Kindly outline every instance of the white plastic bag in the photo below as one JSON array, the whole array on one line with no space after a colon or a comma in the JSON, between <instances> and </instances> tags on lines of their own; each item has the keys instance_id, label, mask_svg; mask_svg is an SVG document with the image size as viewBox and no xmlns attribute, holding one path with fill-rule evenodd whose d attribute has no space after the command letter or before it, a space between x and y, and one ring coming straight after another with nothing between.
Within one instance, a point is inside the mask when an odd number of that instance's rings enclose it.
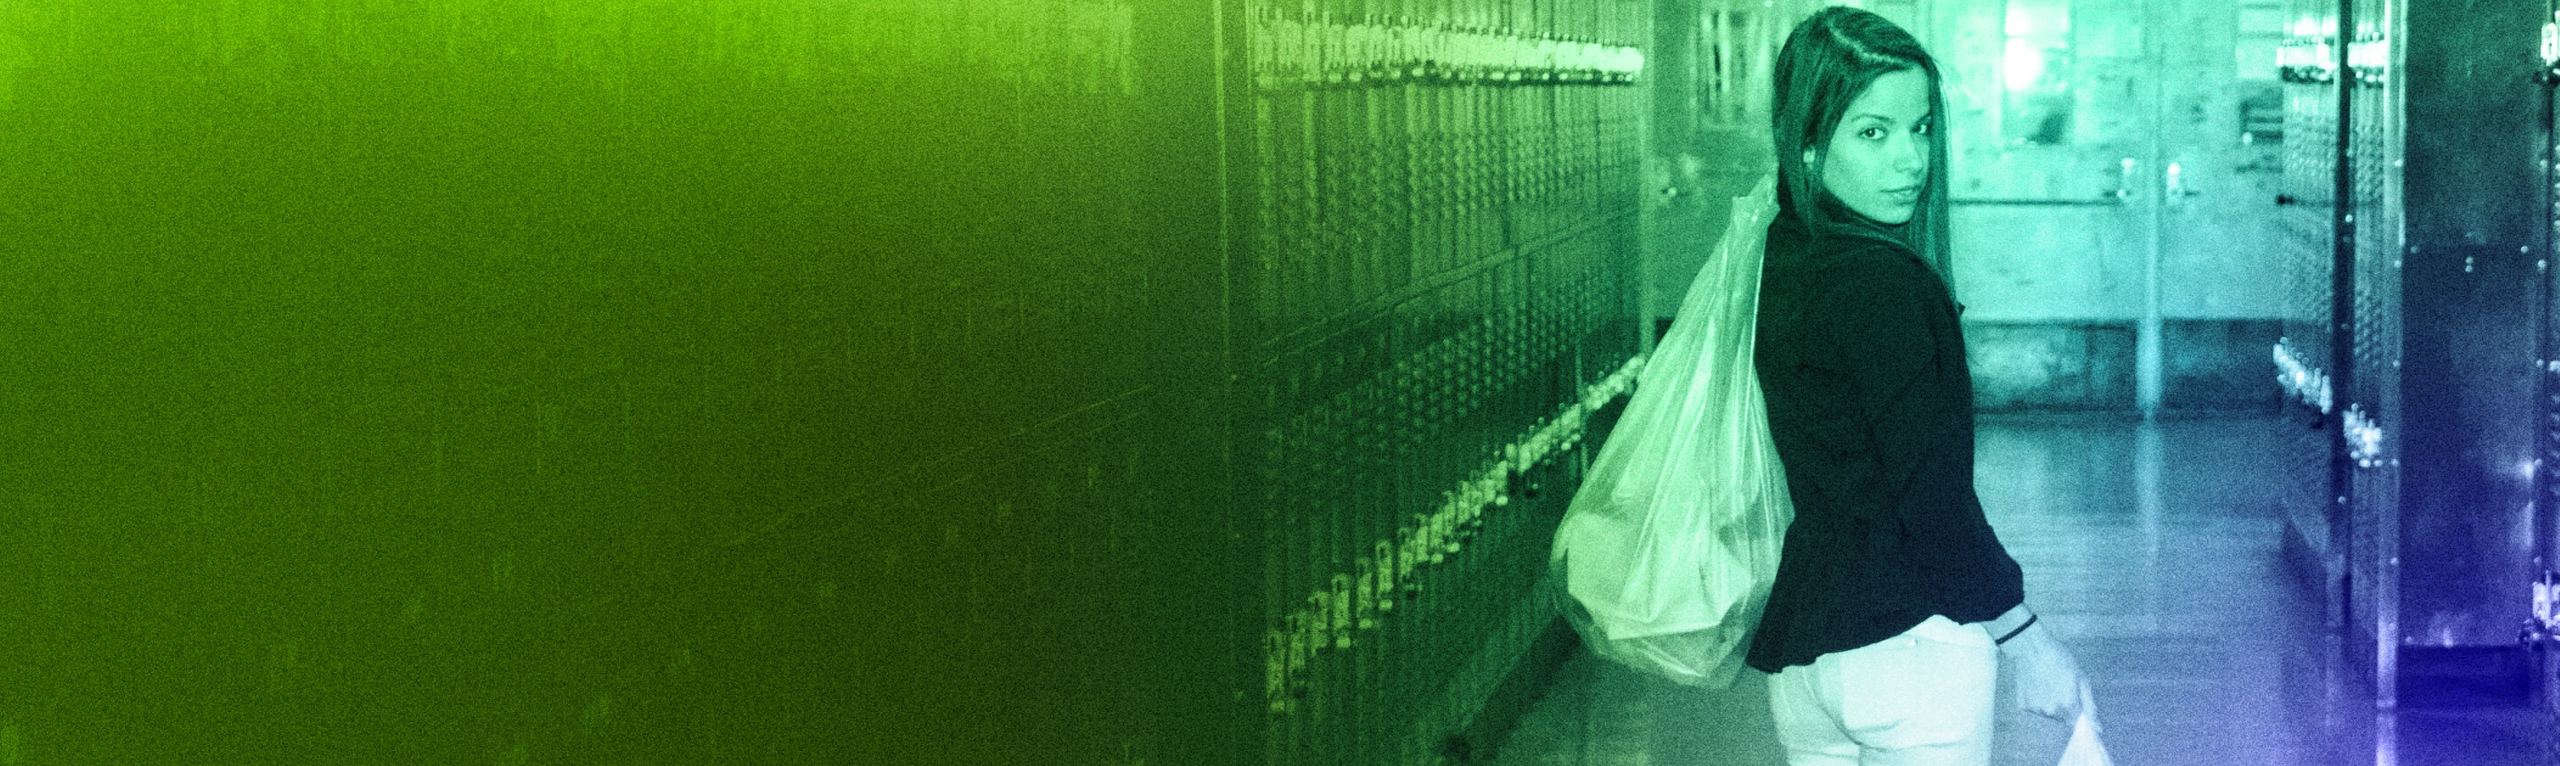
<instances>
[{"instance_id":1,"label":"white plastic bag","mask_svg":"<svg viewBox=\"0 0 2560 766\"><path fill-rule=\"evenodd\" d=\"M1734 679L1768 596L1792 509L1752 360L1760 270L1767 226L1777 209L1772 180L1764 178L1751 193L1736 199L1727 232L1693 282L1671 327L1642 370L1632 398L1586 474L1556 534L1551 559L1571 596L1565 614L1596 654L1640 671L1692 686L1726 686Z\"/></svg>"},{"instance_id":2,"label":"white plastic bag","mask_svg":"<svg viewBox=\"0 0 2560 766\"><path fill-rule=\"evenodd\" d=\"M2100 728L2095 715L2093 695L2089 687L2084 683L2080 688L2081 710L2075 722L2074 732L2069 741L2060 762L2060 766L2114 766L2099 737Z\"/></svg>"}]
</instances>

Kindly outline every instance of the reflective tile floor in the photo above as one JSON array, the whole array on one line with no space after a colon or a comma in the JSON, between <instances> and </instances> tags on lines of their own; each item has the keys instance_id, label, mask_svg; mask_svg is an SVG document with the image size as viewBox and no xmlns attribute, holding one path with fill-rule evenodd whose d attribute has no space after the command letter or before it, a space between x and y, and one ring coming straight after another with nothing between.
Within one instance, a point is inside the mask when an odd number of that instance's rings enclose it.
<instances>
[{"instance_id":1,"label":"reflective tile floor","mask_svg":"<svg viewBox=\"0 0 2560 766\"><path fill-rule=\"evenodd\" d=\"M2325 484L2325 476L2293 476L2283 452L2302 422L2278 418L2174 419L2148 424L2121 418L1985 418L1978 432L1977 489L2002 540L2026 572L2029 602L2070 646L2092 679L2108 749L2123 766L2378 764L2493 766L2548 764L2546 718L2520 703L2374 713L2370 683L2355 670L2363 652L2346 651L2322 628L2323 605L2279 555L2286 530L2277 502L2291 482ZM1759 674L1749 671L1729 690L1688 689L1641 676L1578 651L1495 753L1495 765L1781 765ZM2070 730L2062 724L2015 711L2003 693L1994 764L2055 764Z\"/></svg>"}]
</instances>

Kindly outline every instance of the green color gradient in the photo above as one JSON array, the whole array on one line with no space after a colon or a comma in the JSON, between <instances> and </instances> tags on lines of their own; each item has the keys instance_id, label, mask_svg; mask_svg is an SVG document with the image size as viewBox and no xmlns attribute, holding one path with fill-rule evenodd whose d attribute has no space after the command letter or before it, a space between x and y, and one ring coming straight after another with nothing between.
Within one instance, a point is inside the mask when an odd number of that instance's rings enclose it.
<instances>
[{"instance_id":1,"label":"green color gradient","mask_svg":"<svg viewBox=\"0 0 2560 766\"><path fill-rule=\"evenodd\" d=\"M1139 13L1123 2L489 2L40 0L0 7L0 587L0 763L1198 763L1228 752L1251 649L1180 649L1258 639L1223 623L1222 518L1178 477L1213 472L1218 289L1210 8Z\"/></svg>"}]
</instances>

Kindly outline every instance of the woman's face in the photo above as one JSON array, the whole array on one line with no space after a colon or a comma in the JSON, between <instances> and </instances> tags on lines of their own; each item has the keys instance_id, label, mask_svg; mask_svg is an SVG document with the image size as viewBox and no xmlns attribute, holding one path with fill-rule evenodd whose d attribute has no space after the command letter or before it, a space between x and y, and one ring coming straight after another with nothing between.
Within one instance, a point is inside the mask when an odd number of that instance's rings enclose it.
<instances>
[{"instance_id":1,"label":"woman's face","mask_svg":"<svg viewBox=\"0 0 2560 766\"><path fill-rule=\"evenodd\" d=\"M1930 133L1934 128L1926 73L1917 68L1906 68L1881 75L1852 100L1845 115L1829 138L1827 156L1809 148L1804 157L1809 166L1819 161L1821 185L1855 212L1889 226L1910 221L1930 170Z\"/></svg>"}]
</instances>

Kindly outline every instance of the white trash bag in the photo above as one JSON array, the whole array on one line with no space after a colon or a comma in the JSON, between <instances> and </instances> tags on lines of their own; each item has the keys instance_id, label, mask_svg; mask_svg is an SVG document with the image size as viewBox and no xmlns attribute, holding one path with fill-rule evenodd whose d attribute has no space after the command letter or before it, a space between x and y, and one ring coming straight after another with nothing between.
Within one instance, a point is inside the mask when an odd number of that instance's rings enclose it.
<instances>
[{"instance_id":1,"label":"white trash bag","mask_svg":"<svg viewBox=\"0 0 2560 766\"><path fill-rule=\"evenodd\" d=\"M1752 359L1760 269L1768 225L1777 211L1772 180L1764 178L1751 193L1736 199L1727 231L1691 285L1678 314L1641 372L1633 396L1587 472L1556 533L1550 561L1570 594L1565 614L1596 655L1685 685L1724 687L1734 680L1768 597L1792 508Z\"/></svg>"},{"instance_id":2,"label":"white trash bag","mask_svg":"<svg viewBox=\"0 0 2560 766\"><path fill-rule=\"evenodd\" d=\"M2099 737L2101 729L2095 716L2093 694L2089 686L2084 682L2080 687L2081 711L2074 724L2074 730L2060 761L2060 766L2114 766Z\"/></svg>"}]
</instances>

